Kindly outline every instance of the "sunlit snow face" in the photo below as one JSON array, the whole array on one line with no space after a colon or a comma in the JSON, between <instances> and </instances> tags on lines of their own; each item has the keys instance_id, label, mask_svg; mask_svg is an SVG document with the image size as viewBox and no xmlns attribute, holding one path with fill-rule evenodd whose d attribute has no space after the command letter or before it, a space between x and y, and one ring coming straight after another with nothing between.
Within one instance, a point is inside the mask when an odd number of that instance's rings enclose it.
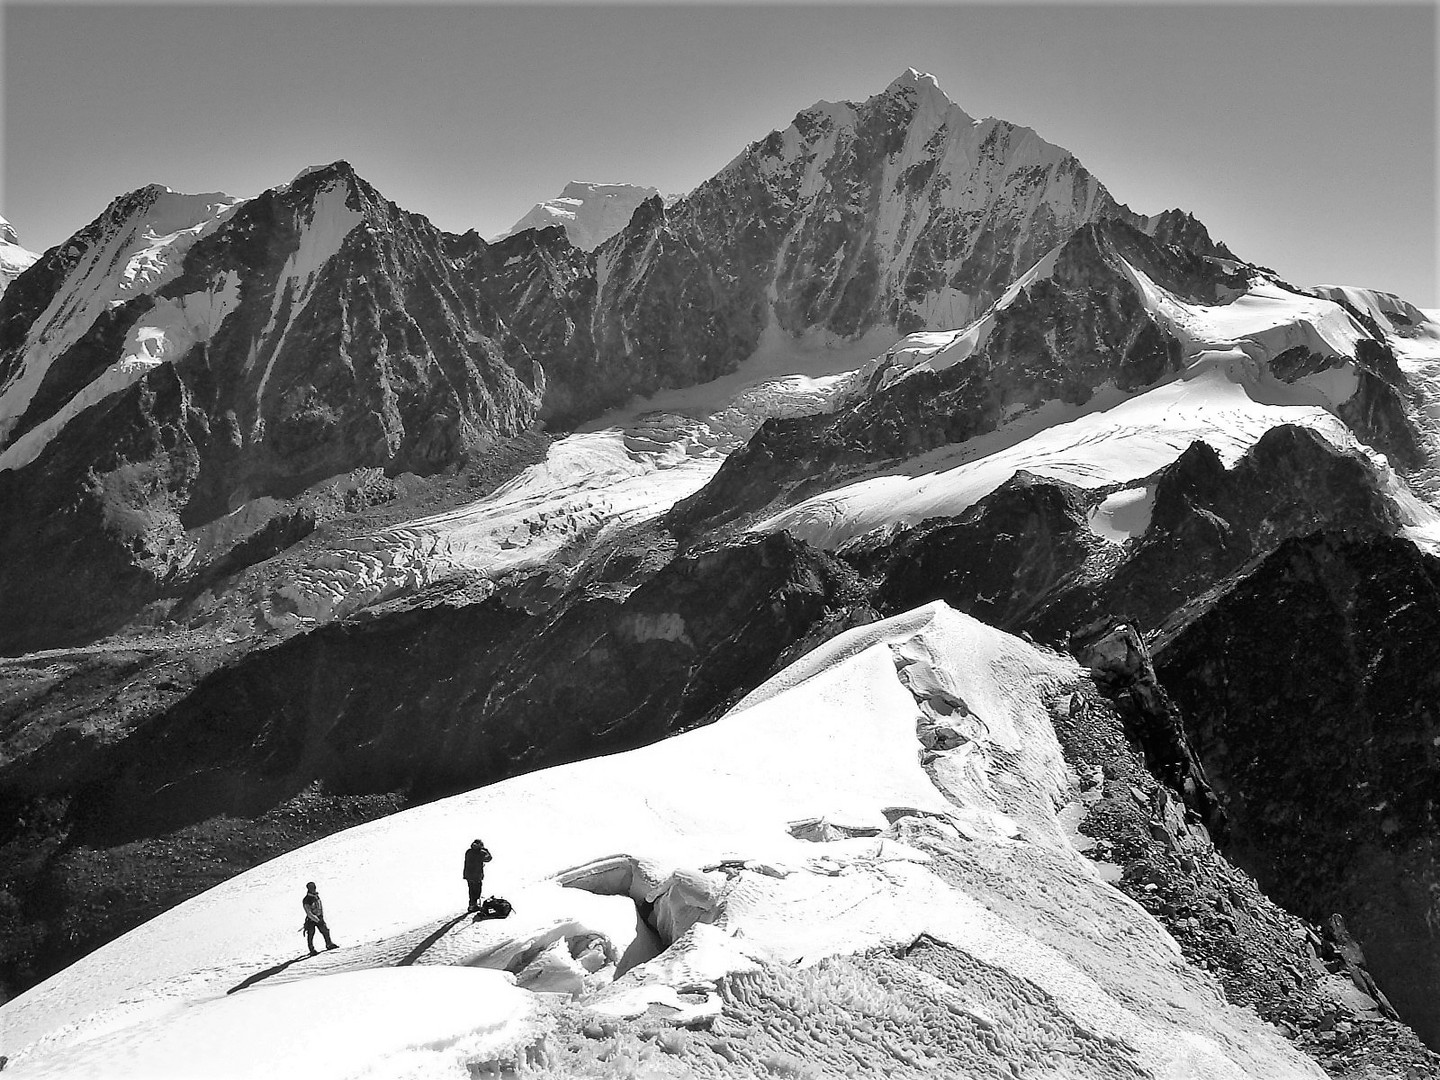
<instances>
[{"instance_id":1,"label":"sunlit snow face","mask_svg":"<svg viewBox=\"0 0 1440 1080\"><path fill-rule=\"evenodd\" d=\"M926 937L995 973L963 994L936 981L905 1004L987 1017L1042 1057L1056 1027L1096 1033L1123 1050L1094 1075L1319 1076L1255 1019L1221 1008L1217 994L1174 963L1175 946L1155 922L1104 883L1074 849L1055 812L1074 792L1050 723L1049 703L1068 700L1075 665L936 604L840 635L786 669L713 725L633 752L547 769L350 829L251 870L137 929L4 1007L7 1030L18 1045L16 1076L143 1075L171 1074L348 1076L363 1066L388 1075L509 1061L554 1028L544 1000L520 988L577 998L592 1014L706 1025L723 1008L723 980L813 969L831 956L861 959L799 982L820 1006L833 989L865 986L864 956ZM515 902L510 919L478 921L458 908L457 854L473 842L475 823L485 823L494 887ZM292 883L307 870L327 885L327 914L346 944L339 951L296 962ZM1046 1011L1039 1027L1008 986L1030 986ZM944 722L954 737L930 736L924 765L919 731ZM987 1061L995 1049L982 1039L967 1051ZM756 1022L784 1022L761 1001Z\"/></svg>"}]
</instances>

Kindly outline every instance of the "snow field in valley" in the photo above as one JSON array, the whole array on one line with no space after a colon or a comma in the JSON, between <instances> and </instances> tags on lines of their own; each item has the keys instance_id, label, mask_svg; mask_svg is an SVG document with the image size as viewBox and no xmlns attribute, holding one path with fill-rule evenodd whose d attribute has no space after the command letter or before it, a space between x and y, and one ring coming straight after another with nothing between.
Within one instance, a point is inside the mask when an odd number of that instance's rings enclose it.
<instances>
[{"instance_id":1,"label":"snow field in valley","mask_svg":"<svg viewBox=\"0 0 1440 1080\"><path fill-rule=\"evenodd\" d=\"M466 506L330 547L276 592L283 600L262 614L270 625L306 626L343 616L367 604L406 592L463 568L495 576L540 565L564 550L657 516L701 488L765 418L827 411L868 387L878 373L884 386L921 370L939 370L965 361L984 340L999 308L1054 269L1053 251L1013 285L993 310L961 330L917 333L897 341L883 330L846 343L816 332L797 342L770 325L754 355L733 374L700 386L666 391L616 410L552 444L546 459L489 496ZM1022 469L1092 488L1131 483L1174 461L1196 438L1208 442L1230 466L1271 427L1289 422L1313 427L1338 447L1364 449L1333 412L1357 387L1353 365L1346 363L1286 384L1272 375L1267 361L1295 344L1335 358L1353 351L1363 329L1332 300L1289 293L1263 281L1227 306L1186 304L1134 271L1153 308L1186 344L1188 367L1170 381L1133 396L1103 386L1083 407L1053 402L1019 415L995 432L921 456L779 512L756 528L781 529L830 549L869 531L962 512ZM1408 375L1424 395L1432 383L1436 458L1440 451L1440 326L1420 322L1410 337L1390 337ZM1118 544L1145 531L1153 492L1134 488L1108 495L1090 518L1096 535ZM1440 549L1440 515L1393 474L1383 456L1367 450L1389 485L1415 541Z\"/></svg>"},{"instance_id":2,"label":"snow field in valley","mask_svg":"<svg viewBox=\"0 0 1440 1080\"><path fill-rule=\"evenodd\" d=\"M1024 1059L1042 1076L1320 1077L1319 1071L1252 1015L1225 1005L1212 981L1183 964L1173 941L1147 913L1108 886L1069 842L1056 814L1078 796L1048 720L1079 676L1075 664L936 604L834 638L757 690L717 723L638 750L543 770L350 829L262 865L176 907L0 1008L14 1076L460 1076L485 1061L557 1076L581 1059L572 1040L544 1041L567 1009L579 1008L604 1024L635 1017L736 1030L751 1026L773 1065L813 1044L843 1047L855 1037L835 1023L863 1017L873 1032L905 1031L920 1067L938 1039L985 1075ZM476 834L495 852L485 887L515 903L509 920L475 922L465 914L460 856ZM923 935L966 978L911 974L899 1000L882 950L908 947ZM340 950L301 960L299 899L306 880L317 881ZM921 765L919 729L949 729L951 746ZM662 1057L701 1053L699 1033L675 1034ZM1057 883L1005 902L1004 879ZM711 1076L731 1068L708 1048ZM855 1053L888 1055L886 1046L866 1044ZM294 1045L302 1070L283 1060Z\"/></svg>"},{"instance_id":3,"label":"snow field in valley","mask_svg":"<svg viewBox=\"0 0 1440 1080\"><path fill-rule=\"evenodd\" d=\"M547 457L489 495L458 508L406 522L373 535L331 543L278 589L260 617L270 626L305 627L341 617L369 604L408 592L459 570L477 570L492 578L544 564L561 551L658 516L708 483L728 453L742 444L766 418L822 412L851 385L864 362L894 341L894 334L877 332L843 343L819 332L797 342L771 327L753 356L735 373L696 387L661 392L608 413L549 446Z\"/></svg>"}]
</instances>

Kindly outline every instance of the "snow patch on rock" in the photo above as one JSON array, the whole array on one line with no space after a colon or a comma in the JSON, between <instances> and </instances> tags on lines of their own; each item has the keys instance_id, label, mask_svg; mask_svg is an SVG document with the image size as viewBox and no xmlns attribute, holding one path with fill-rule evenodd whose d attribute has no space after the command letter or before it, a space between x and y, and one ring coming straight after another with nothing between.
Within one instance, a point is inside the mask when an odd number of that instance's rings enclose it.
<instances>
[{"instance_id":1,"label":"snow patch on rock","mask_svg":"<svg viewBox=\"0 0 1440 1080\"><path fill-rule=\"evenodd\" d=\"M54 361L82 338L103 310L144 294L153 293L180 273L185 254L197 240L217 230L243 202L221 193L185 195L157 185L125 198L135 201L133 211L111 222L83 252L72 242L64 249L79 257L45 311L32 322L25 341L23 358L11 379L0 390L0 446L4 446Z\"/></svg>"},{"instance_id":2,"label":"snow patch on rock","mask_svg":"<svg viewBox=\"0 0 1440 1080\"><path fill-rule=\"evenodd\" d=\"M235 271L228 271L210 289L171 299L161 299L129 329L120 358L76 394L57 411L0 452L0 470L17 469L32 462L55 437L80 414L98 402L129 387L151 369L163 363L179 360L195 345L210 340L228 314L238 306L240 281Z\"/></svg>"},{"instance_id":3,"label":"snow patch on rock","mask_svg":"<svg viewBox=\"0 0 1440 1080\"><path fill-rule=\"evenodd\" d=\"M1101 501L1088 516L1088 524L1092 531L1102 538L1118 545L1142 535L1149 526L1154 506L1155 492L1153 486L1140 486L1114 492Z\"/></svg>"},{"instance_id":4,"label":"snow patch on rock","mask_svg":"<svg viewBox=\"0 0 1440 1080\"><path fill-rule=\"evenodd\" d=\"M348 207L349 187L343 180L336 178L317 190L310 208L310 217L302 227L298 245L286 261L276 285L270 316L264 329L253 344L245 365L248 372L255 364L269 342L268 357L256 390L256 424L262 424L260 417L264 391L276 360L297 317L311 301L318 278L324 267L339 251L345 239L364 219L364 214ZM288 313L283 326L277 326L282 309Z\"/></svg>"},{"instance_id":5,"label":"snow patch on rock","mask_svg":"<svg viewBox=\"0 0 1440 1080\"><path fill-rule=\"evenodd\" d=\"M1123 268L1142 295L1148 310L1185 345L1188 356L1213 351L1238 350L1263 365L1289 350L1298 348L1337 362L1334 367L1299 380L1321 392L1334 408L1352 396L1359 385L1352 360L1359 342L1372 335L1340 305L1328 299L1297 294L1265 279L1255 280L1244 294L1227 304L1211 305L1187 303L1155 282L1141 270L1122 259Z\"/></svg>"}]
</instances>

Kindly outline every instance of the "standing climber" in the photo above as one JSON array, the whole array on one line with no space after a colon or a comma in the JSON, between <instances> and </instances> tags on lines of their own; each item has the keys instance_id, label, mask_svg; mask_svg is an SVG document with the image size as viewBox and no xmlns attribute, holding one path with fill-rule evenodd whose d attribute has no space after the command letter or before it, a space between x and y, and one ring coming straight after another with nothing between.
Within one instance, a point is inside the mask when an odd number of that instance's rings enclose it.
<instances>
[{"instance_id":1,"label":"standing climber","mask_svg":"<svg viewBox=\"0 0 1440 1080\"><path fill-rule=\"evenodd\" d=\"M465 853L464 860L463 876L467 883L469 892L469 911L477 911L480 905L483 885L485 864L493 859L491 854L480 839L475 839Z\"/></svg>"},{"instance_id":2,"label":"standing climber","mask_svg":"<svg viewBox=\"0 0 1440 1080\"><path fill-rule=\"evenodd\" d=\"M305 921L302 927L310 955L316 955L318 950L314 947L314 935L317 929L322 935L328 951L338 947L331 939L329 930L324 918L323 905L314 882L307 882L306 887L307 891L302 900L302 907L305 913Z\"/></svg>"}]
</instances>

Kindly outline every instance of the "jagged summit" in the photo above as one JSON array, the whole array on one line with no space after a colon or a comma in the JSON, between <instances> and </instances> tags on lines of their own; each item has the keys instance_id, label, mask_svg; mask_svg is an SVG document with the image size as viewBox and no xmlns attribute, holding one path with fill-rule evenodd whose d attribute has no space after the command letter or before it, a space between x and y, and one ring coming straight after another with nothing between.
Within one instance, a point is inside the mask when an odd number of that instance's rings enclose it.
<instances>
[{"instance_id":1,"label":"jagged summit","mask_svg":"<svg viewBox=\"0 0 1440 1080\"><path fill-rule=\"evenodd\" d=\"M907 68L905 72L892 81L879 96L883 98L914 97L918 108L926 108L939 111L959 110L963 115L964 111L943 91L934 75L920 72L913 68Z\"/></svg>"},{"instance_id":2,"label":"jagged summit","mask_svg":"<svg viewBox=\"0 0 1440 1080\"><path fill-rule=\"evenodd\" d=\"M943 94L939 87L938 81L932 74L920 71L912 67L908 68L898 76L890 83L885 92L889 93L901 88L909 86L920 87L929 87Z\"/></svg>"},{"instance_id":3,"label":"jagged summit","mask_svg":"<svg viewBox=\"0 0 1440 1080\"><path fill-rule=\"evenodd\" d=\"M798 114L789 126L753 144L681 205L699 207L721 199L736 205L759 185L768 208L764 230L785 241L773 308L780 327L795 334L817 324L848 338L883 323L902 333L962 325L982 313L1012 281L1083 223L1123 212L1104 186L1070 153L1007 121L975 120L945 95L933 77L908 68L881 93L860 102L820 102Z\"/></svg>"},{"instance_id":4,"label":"jagged summit","mask_svg":"<svg viewBox=\"0 0 1440 1080\"><path fill-rule=\"evenodd\" d=\"M352 165L346 159L337 159L327 164L316 164L305 167L292 179L291 184L297 183L303 179L319 174L327 176L333 176L349 178L358 178L358 175Z\"/></svg>"}]
</instances>

